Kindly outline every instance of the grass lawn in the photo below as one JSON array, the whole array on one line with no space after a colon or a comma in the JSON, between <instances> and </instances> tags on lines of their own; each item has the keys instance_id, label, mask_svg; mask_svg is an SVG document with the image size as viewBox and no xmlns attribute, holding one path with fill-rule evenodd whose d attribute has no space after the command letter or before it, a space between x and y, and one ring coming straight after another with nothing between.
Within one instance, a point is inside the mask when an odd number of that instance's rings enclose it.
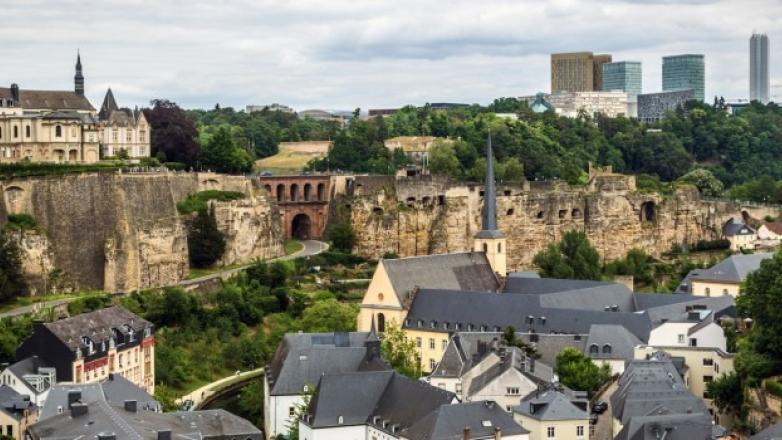
<instances>
[{"instance_id":1,"label":"grass lawn","mask_svg":"<svg viewBox=\"0 0 782 440\"><path fill-rule=\"evenodd\" d=\"M282 143L278 154L258 160L255 165L256 169L264 171L270 171L275 174L292 174L299 173L307 164L310 160L325 157L326 151L322 151L290 148Z\"/></svg>"},{"instance_id":2,"label":"grass lawn","mask_svg":"<svg viewBox=\"0 0 782 440\"><path fill-rule=\"evenodd\" d=\"M301 250L305 247L304 246L303 244L297 241L293 240L287 240L284 242L284 246L285 254L288 255L292 254Z\"/></svg>"}]
</instances>

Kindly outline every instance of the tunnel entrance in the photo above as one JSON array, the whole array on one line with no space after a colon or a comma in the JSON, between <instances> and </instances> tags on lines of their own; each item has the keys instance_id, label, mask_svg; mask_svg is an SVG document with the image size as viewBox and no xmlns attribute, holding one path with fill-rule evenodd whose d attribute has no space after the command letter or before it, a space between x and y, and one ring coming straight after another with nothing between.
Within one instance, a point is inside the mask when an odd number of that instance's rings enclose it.
<instances>
[{"instance_id":1,"label":"tunnel entrance","mask_svg":"<svg viewBox=\"0 0 782 440\"><path fill-rule=\"evenodd\" d=\"M292 226L291 230L293 238L302 240L306 240L310 238L311 221L309 217L305 214L298 214L293 218L292 222Z\"/></svg>"}]
</instances>

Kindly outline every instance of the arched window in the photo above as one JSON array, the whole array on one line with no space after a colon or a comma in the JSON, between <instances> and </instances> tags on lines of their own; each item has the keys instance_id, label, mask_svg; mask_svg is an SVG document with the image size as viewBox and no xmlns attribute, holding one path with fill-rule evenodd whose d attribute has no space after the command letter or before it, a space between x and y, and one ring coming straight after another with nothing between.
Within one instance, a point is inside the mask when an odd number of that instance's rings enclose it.
<instances>
[{"instance_id":1,"label":"arched window","mask_svg":"<svg viewBox=\"0 0 782 440\"><path fill-rule=\"evenodd\" d=\"M62 127L59 125L58 124L55 128L55 137L62 137Z\"/></svg>"},{"instance_id":2,"label":"arched window","mask_svg":"<svg viewBox=\"0 0 782 440\"><path fill-rule=\"evenodd\" d=\"M483 243L483 251L484 253L488 253L488 245L487 243Z\"/></svg>"},{"instance_id":3,"label":"arched window","mask_svg":"<svg viewBox=\"0 0 782 440\"><path fill-rule=\"evenodd\" d=\"M276 197L278 202L282 202L284 199L284 195L285 191L284 186L283 184L278 184L277 186L276 193Z\"/></svg>"},{"instance_id":4,"label":"arched window","mask_svg":"<svg viewBox=\"0 0 782 440\"><path fill-rule=\"evenodd\" d=\"M265 189L268 194L271 194L272 193L271 186L267 184L267 185L264 186Z\"/></svg>"},{"instance_id":5,"label":"arched window","mask_svg":"<svg viewBox=\"0 0 782 440\"><path fill-rule=\"evenodd\" d=\"M309 201L310 199L311 188L311 184L308 183L304 185L303 191L303 195L304 201Z\"/></svg>"},{"instance_id":6,"label":"arched window","mask_svg":"<svg viewBox=\"0 0 782 440\"><path fill-rule=\"evenodd\" d=\"M589 348L589 351L590 355L593 354L598 354L599 352L599 348L597 344L591 344Z\"/></svg>"},{"instance_id":7,"label":"arched window","mask_svg":"<svg viewBox=\"0 0 782 440\"><path fill-rule=\"evenodd\" d=\"M325 197L325 184L321 183L317 185L317 200L319 201L323 201Z\"/></svg>"},{"instance_id":8,"label":"arched window","mask_svg":"<svg viewBox=\"0 0 782 440\"><path fill-rule=\"evenodd\" d=\"M342 425L344 423L344 419L342 415L338 416L338 421L337 419L338 424Z\"/></svg>"},{"instance_id":9,"label":"arched window","mask_svg":"<svg viewBox=\"0 0 782 440\"><path fill-rule=\"evenodd\" d=\"M298 199L298 185L296 184L292 184L290 188L290 200L293 201L297 201Z\"/></svg>"},{"instance_id":10,"label":"arched window","mask_svg":"<svg viewBox=\"0 0 782 440\"><path fill-rule=\"evenodd\" d=\"M603 354L611 354L611 345L609 344L605 344L603 347Z\"/></svg>"},{"instance_id":11,"label":"arched window","mask_svg":"<svg viewBox=\"0 0 782 440\"><path fill-rule=\"evenodd\" d=\"M377 320L378 326L377 331L381 332L381 333L385 331L385 317L383 313L379 313L377 316Z\"/></svg>"}]
</instances>

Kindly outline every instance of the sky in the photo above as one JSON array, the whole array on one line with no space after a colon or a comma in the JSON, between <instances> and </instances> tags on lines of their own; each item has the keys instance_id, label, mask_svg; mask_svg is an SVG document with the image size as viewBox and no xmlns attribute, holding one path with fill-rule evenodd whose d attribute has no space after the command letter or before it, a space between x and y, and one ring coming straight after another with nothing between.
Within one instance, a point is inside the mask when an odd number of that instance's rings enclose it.
<instances>
[{"instance_id":1,"label":"sky","mask_svg":"<svg viewBox=\"0 0 782 440\"><path fill-rule=\"evenodd\" d=\"M216 103L241 109L250 104L282 103L300 110L312 108L334 109L383 108L438 102L490 103L496 97L529 95L550 89L550 53L587 51L612 54L614 61L631 60L643 62L643 91L652 93L661 89L661 56L697 52L706 55L706 101L718 94L729 100L748 97L748 40L753 31L767 33L771 42L771 97L782 102L782 9L782 0L291 0L0 0L0 60L0 86L18 83L22 89L72 89L76 49L81 51L88 98L98 108L109 86L122 107L147 106L152 99L165 98L187 108L212 108Z\"/></svg>"}]
</instances>

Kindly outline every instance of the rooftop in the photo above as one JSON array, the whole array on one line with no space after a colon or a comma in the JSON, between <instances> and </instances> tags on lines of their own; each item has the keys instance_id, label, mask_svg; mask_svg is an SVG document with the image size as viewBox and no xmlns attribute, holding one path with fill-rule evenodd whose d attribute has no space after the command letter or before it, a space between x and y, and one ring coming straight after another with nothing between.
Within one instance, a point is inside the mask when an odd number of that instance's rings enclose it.
<instances>
[{"instance_id":1,"label":"rooftop","mask_svg":"<svg viewBox=\"0 0 782 440\"><path fill-rule=\"evenodd\" d=\"M574 399L556 390L551 389L540 392L534 392L522 399L519 405L513 407L513 412L538 420L576 420L587 419L589 416L587 410L588 403L586 399Z\"/></svg>"},{"instance_id":2,"label":"rooftop","mask_svg":"<svg viewBox=\"0 0 782 440\"><path fill-rule=\"evenodd\" d=\"M86 97L78 94L73 91L28 90L19 88L19 104L21 108L32 110L68 110L91 111L95 110ZM11 88L0 87L0 98L9 99L13 99Z\"/></svg>"}]
</instances>

